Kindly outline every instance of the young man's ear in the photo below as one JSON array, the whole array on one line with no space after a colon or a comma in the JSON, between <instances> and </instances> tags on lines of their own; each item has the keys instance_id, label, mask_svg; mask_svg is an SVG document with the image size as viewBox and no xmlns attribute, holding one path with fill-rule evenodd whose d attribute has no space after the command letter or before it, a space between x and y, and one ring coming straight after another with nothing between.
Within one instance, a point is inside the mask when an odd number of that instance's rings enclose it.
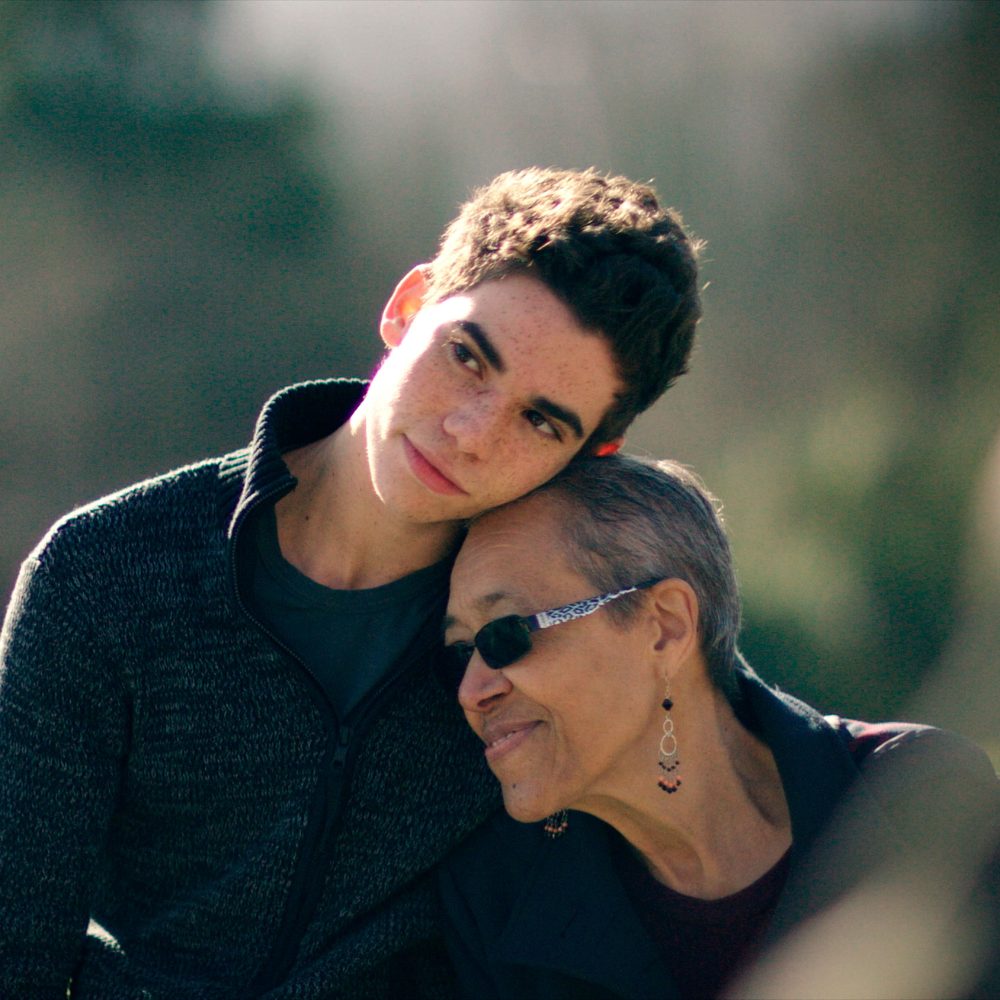
<instances>
[{"instance_id":1,"label":"young man's ear","mask_svg":"<svg viewBox=\"0 0 1000 1000\"><path fill-rule=\"evenodd\" d=\"M592 455L596 457L606 457L616 453L622 446L624 442L624 437L619 437L595 446L592 451Z\"/></svg>"},{"instance_id":2,"label":"young man's ear","mask_svg":"<svg viewBox=\"0 0 1000 1000\"><path fill-rule=\"evenodd\" d=\"M420 264L411 269L397 284L383 311L380 326L380 335L387 347L394 348L400 343L413 317L424 304L428 289L428 265Z\"/></svg>"}]
</instances>

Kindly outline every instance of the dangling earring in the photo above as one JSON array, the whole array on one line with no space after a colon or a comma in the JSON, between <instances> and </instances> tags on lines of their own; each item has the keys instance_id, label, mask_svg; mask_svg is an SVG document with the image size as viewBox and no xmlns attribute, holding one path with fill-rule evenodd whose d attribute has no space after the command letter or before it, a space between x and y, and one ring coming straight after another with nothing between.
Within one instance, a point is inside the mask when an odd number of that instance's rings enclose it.
<instances>
[{"instance_id":1,"label":"dangling earring","mask_svg":"<svg viewBox=\"0 0 1000 1000\"><path fill-rule=\"evenodd\" d=\"M550 839L554 839L563 835L568 828L568 811L564 809L558 811L547 818L543 830Z\"/></svg>"},{"instance_id":2,"label":"dangling earring","mask_svg":"<svg viewBox=\"0 0 1000 1000\"><path fill-rule=\"evenodd\" d=\"M674 732L673 721L669 713L673 706L673 702L669 696L669 678L666 693L661 705L666 713L663 723L662 734L659 746L659 767L662 772L658 779L659 788L669 794L676 792L682 783L681 779L676 773L681 763L677 757L678 747Z\"/></svg>"}]
</instances>

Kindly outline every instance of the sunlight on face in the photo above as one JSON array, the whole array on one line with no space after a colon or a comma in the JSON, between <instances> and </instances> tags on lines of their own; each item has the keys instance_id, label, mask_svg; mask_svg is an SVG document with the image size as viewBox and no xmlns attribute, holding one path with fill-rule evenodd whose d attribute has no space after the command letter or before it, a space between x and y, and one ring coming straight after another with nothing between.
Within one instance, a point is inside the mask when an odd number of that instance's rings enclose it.
<instances>
[{"instance_id":1,"label":"sunlight on face","mask_svg":"<svg viewBox=\"0 0 1000 1000\"><path fill-rule=\"evenodd\" d=\"M532 634L532 651L501 671L487 668L478 652L472 656L458 695L469 724L484 742L487 762L501 783L507 811L522 821L538 820L562 807L584 808L591 797L612 792L655 759L655 746L649 747L650 719L655 727L659 712L659 680L643 616L621 628L604 611ZM557 508L542 496L490 513L473 524L453 570L446 643L469 642L486 622L507 614L526 615L595 595L598 588L569 567L563 553Z\"/></svg>"},{"instance_id":2,"label":"sunlight on face","mask_svg":"<svg viewBox=\"0 0 1000 1000\"><path fill-rule=\"evenodd\" d=\"M540 282L522 275L511 275L418 310L374 379L364 405L367 457L377 498L407 520L424 522L460 520L514 499L550 478L576 454L610 408L620 385L608 340L580 325L567 307Z\"/></svg>"}]
</instances>

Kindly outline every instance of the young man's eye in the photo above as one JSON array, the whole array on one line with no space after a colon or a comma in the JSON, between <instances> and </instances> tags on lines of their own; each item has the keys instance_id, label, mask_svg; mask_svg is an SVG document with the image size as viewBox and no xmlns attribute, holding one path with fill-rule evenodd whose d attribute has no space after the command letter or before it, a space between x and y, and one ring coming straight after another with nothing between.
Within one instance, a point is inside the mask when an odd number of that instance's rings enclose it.
<instances>
[{"instance_id":1,"label":"young man's eye","mask_svg":"<svg viewBox=\"0 0 1000 1000\"><path fill-rule=\"evenodd\" d=\"M453 340L449 342L449 348L453 357L457 362L471 371L477 374L481 372L482 368L481 364L476 356L472 352L462 341L457 340Z\"/></svg>"},{"instance_id":2,"label":"young man's eye","mask_svg":"<svg viewBox=\"0 0 1000 1000\"><path fill-rule=\"evenodd\" d=\"M555 440L561 441L562 437L559 431L556 427L550 420L537 410L527 410L524 415L527 421L542 434Z\"/></svg>"}]
</instances>

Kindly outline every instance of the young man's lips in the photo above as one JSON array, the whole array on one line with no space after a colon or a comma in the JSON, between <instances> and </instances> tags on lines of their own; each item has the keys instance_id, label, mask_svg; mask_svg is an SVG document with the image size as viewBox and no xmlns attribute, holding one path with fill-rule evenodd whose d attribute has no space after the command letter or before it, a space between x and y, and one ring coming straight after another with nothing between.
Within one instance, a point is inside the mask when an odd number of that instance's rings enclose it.
<instances>
[{"instance_id":1,"label":"young man's lips","mask_svg":"<svg viewBox=\"0 0 1000 1000\"><path fill-rule=\"evenodd\" d=\"M488 762L492 763L509 752L515 749L525 741L540 723L532 722L509 724L492 730L488 733L484 733L482 738L486 744L484 752Z\"/></svg>"},{"instance_id":2,"label":"young man's lips","mask_svg":"<svg viewBox=\"0 0 1000 1000\"><path fill-rule=\"evenodd\" d=\"M407 437L403 436L403 446L410 467L414 474L427 488L436 493L447 495L466 495L465 491L422 453Z\"/></svg>"}]
</instances>

